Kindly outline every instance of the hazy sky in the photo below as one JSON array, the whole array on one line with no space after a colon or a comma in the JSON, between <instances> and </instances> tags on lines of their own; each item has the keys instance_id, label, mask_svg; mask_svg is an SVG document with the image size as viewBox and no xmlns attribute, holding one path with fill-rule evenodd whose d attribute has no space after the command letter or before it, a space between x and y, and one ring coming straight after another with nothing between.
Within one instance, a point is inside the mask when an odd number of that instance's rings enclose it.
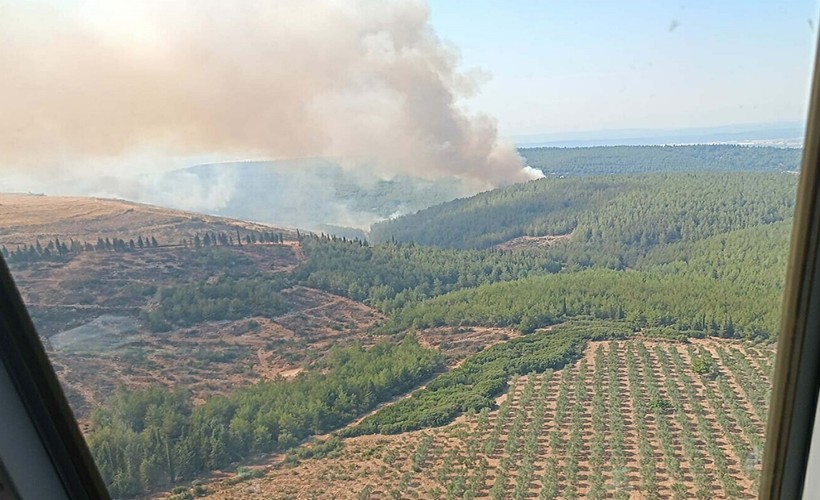
<instances>
[{"instance_id":1,"label":"hazy sky","mask_svg":"<svg viewBox=\"0 0 820 500\"><path fill-rule=\"evenodd\" d=\"M384 177L404 173L432 178L455 175L485 188L533 178L508 140L528 135L639 128L664 129L804 121L817 28L818 0L744 1L422 0L173 0L0 0L0 190L98 193L142 200L141 192L157 190L134 181L137 172L162 172L200 162L325 156L371 167Z\"/></svg>"},{"instance_id":2,"label":"hazy sky","mask_svg":"<svg viewBox=\"0 0 820 500\"><path fill-rule=\"evenodd\" d=\"M430 0L431 21L440 36L460 47L464 68L479 67L493 74L478 96L467 101L471 108L496 116L502 136L566 131L635 128L683 128L745 123L804 121L816 38L818 8L815 0L757 1L661 1L655 0L603 1L564 0L558 1L511 0Z\"/></svg>"}]
</instances>

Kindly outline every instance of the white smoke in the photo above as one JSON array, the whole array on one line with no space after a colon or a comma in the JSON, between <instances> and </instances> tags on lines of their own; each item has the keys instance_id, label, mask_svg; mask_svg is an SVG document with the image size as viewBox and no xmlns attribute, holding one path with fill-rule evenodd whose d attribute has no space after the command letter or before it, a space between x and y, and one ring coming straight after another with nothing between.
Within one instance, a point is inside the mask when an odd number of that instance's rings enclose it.
<instances>
[{"instance_id":1,"label":"white smoke","mask_svg":"<svg viewBox=\"0 0 820 500\"><path fill-rule=\"evenodd\" d=\"M0 0L0 110L0 161L4 172L29 170L69 176L85 172L88 163L105 164L112 178L117 177L119 160L148 148L170 157L198 156L279 158L313 156L351 157L377 167L380 175L407 174L430 178L456 176L486 188L535 178L512 147L499 142L495 122L489 117L467 115L459 106L459 99L476 91L477 78L459 70L459 54L432 31L427 5L417 1L332 0L227 2L212 0L123 2L91 0L61 3L22 4ZM212 197L208 192L185 191L184 182L179 186L182 197Z\"/></svg>"}]
</instances>

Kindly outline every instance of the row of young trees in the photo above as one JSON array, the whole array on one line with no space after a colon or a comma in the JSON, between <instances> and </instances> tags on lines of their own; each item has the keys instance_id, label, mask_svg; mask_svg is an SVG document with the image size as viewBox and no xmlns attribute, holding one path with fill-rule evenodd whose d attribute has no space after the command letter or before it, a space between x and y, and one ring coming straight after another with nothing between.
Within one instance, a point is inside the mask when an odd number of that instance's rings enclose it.
<instances>
[{"instance_id":1,"label":"row of young trees","mask_svg":"<svg viewBox=\"0 0 820 500\"><path fill-rule=\"evenodd\" d=\"M630 389L629 393L634 413L634 421L637 432L639 451L639 466L642 489L649 499L658 499L656 462L653 448L649 436L649 431L647 423L647 417L651 411L647 402L643 395L642 380L631 342L627 347L625 354L628 381ZM677 462L670 459L669 450L671 445L668 441L668 433L665 433L662 443L664 447L664 456L667 461L673 464L673 469L668 469L674 478L678 471L674 466ZM619 346L613 345L610 349L610 356L615 353L615 360L619 360L618 354ZM618 366L613 363L611 367ZM611 387L617 387L614 383Z\"/></svg>"},{"instance_id":2,"label":"row of young trees","mask_svg":"<svg viewBox=\"0 0 820 500\"><path fill-rule=\"evenodd\" d=\"M338 428L382 402L405 392L438 370L443 361L439 353L421 347L414 338L408 336L399 344L383 343L366 350L362 348L334 349L324 361L290 381L280 380L260 383L223 397L213 398L203 405L194 407L187 392L156 388L140 391L120 390L108 406L96 409L91 418L93 430L87 439L96 463L113 496L138 495L172 481L190 478L201 472L221 468L255 453L285 450L296 445L306 437Z\"/></svg>"},{"instance_id":3,"label":"row of young trees","mask_svg":"<svg viewBox=\"0 0 820 500\"><path fill-rule=\"evenodd\" d=\"M181 241L181 245L195 248L217 246L250 245L260 243L278 243L280 244L285 242L285 236L283 232L247 232L243 237L237 228L236 233L220 232L205 232L203 236L197 233L191 238L186 238Z\"/></svg>"},{"instance_id":4,"label":"row of young trees","mask_svg":"<svg viewBox=\"0 0 820 500\"><path fill-rule=\"evenodd\" d=\"M102 251L127 252L147 248L154 248L160 245L154 236L144 238L141 234L136 240L132 239L127 240L115 237L98 238L97 242L93 244L86 241L81 242L70 238L66 241L56 237L42 244L39 239L32 245L25 244L17 245L15 249L10 250L4 245L0 247L0 254L10 262L30 262L63 258L83 252Z\"/></svg>"}]
</instances>

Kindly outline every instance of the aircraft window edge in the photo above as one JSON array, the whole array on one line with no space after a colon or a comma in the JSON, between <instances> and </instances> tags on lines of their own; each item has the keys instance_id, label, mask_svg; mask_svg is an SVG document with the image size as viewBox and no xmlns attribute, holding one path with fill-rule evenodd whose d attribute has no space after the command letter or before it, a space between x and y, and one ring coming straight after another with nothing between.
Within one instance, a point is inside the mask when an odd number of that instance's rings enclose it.
<instances>
[{"instance_id":1,"label":"aircraft window edge","mask_svg":"<svg viewBox=\"0 0 820 500\"><path fill-rule=\"evenodd\" d=\"M51 460L51 465L60 478L70 498L107 499L109 495L78 426L57 378L5 261L0 255L0 347L0 361L5 367L26 410L27 414Z\"/></svg>"},{"instance_id":2,"label":"aircraft window edge","mask_svg":"<svg viewBox=\"0 0 820 500\"><path fill-rule=\"evenodd\" d=\"M789 264L782 309L781 332L779 338L767 429L767 437L763 460L759 495L761 499L800 498L807 470L808 452L817 401L818 380L820 376L820 363L815 354L820 351L820 275L820 253L817 248L820 235L820 204L817 197L820 192L820 53L816 53L797 200L791 238Z\"/></svg>"}]
</instances>

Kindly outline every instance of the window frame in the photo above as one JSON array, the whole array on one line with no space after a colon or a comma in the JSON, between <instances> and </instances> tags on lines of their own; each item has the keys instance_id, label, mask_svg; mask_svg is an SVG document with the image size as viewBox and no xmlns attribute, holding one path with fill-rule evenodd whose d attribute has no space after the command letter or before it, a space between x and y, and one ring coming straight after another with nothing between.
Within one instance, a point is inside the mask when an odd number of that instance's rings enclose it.
<instances>
[{"instance_id":1,"label":"window frame","mask_svg":"<svg viewBox=\"0 0 820 500\"><path fill-rule=\"evenodd\" d=\"M820 140L820 52L816 52L804 146L790 247L790 253L781 318L781 330L778 340L776 362L767 428L766 446L763 458L759 498L766 500L800 498L803 493L820 386L820 262Z\"/></svg>"}]
</instances>

